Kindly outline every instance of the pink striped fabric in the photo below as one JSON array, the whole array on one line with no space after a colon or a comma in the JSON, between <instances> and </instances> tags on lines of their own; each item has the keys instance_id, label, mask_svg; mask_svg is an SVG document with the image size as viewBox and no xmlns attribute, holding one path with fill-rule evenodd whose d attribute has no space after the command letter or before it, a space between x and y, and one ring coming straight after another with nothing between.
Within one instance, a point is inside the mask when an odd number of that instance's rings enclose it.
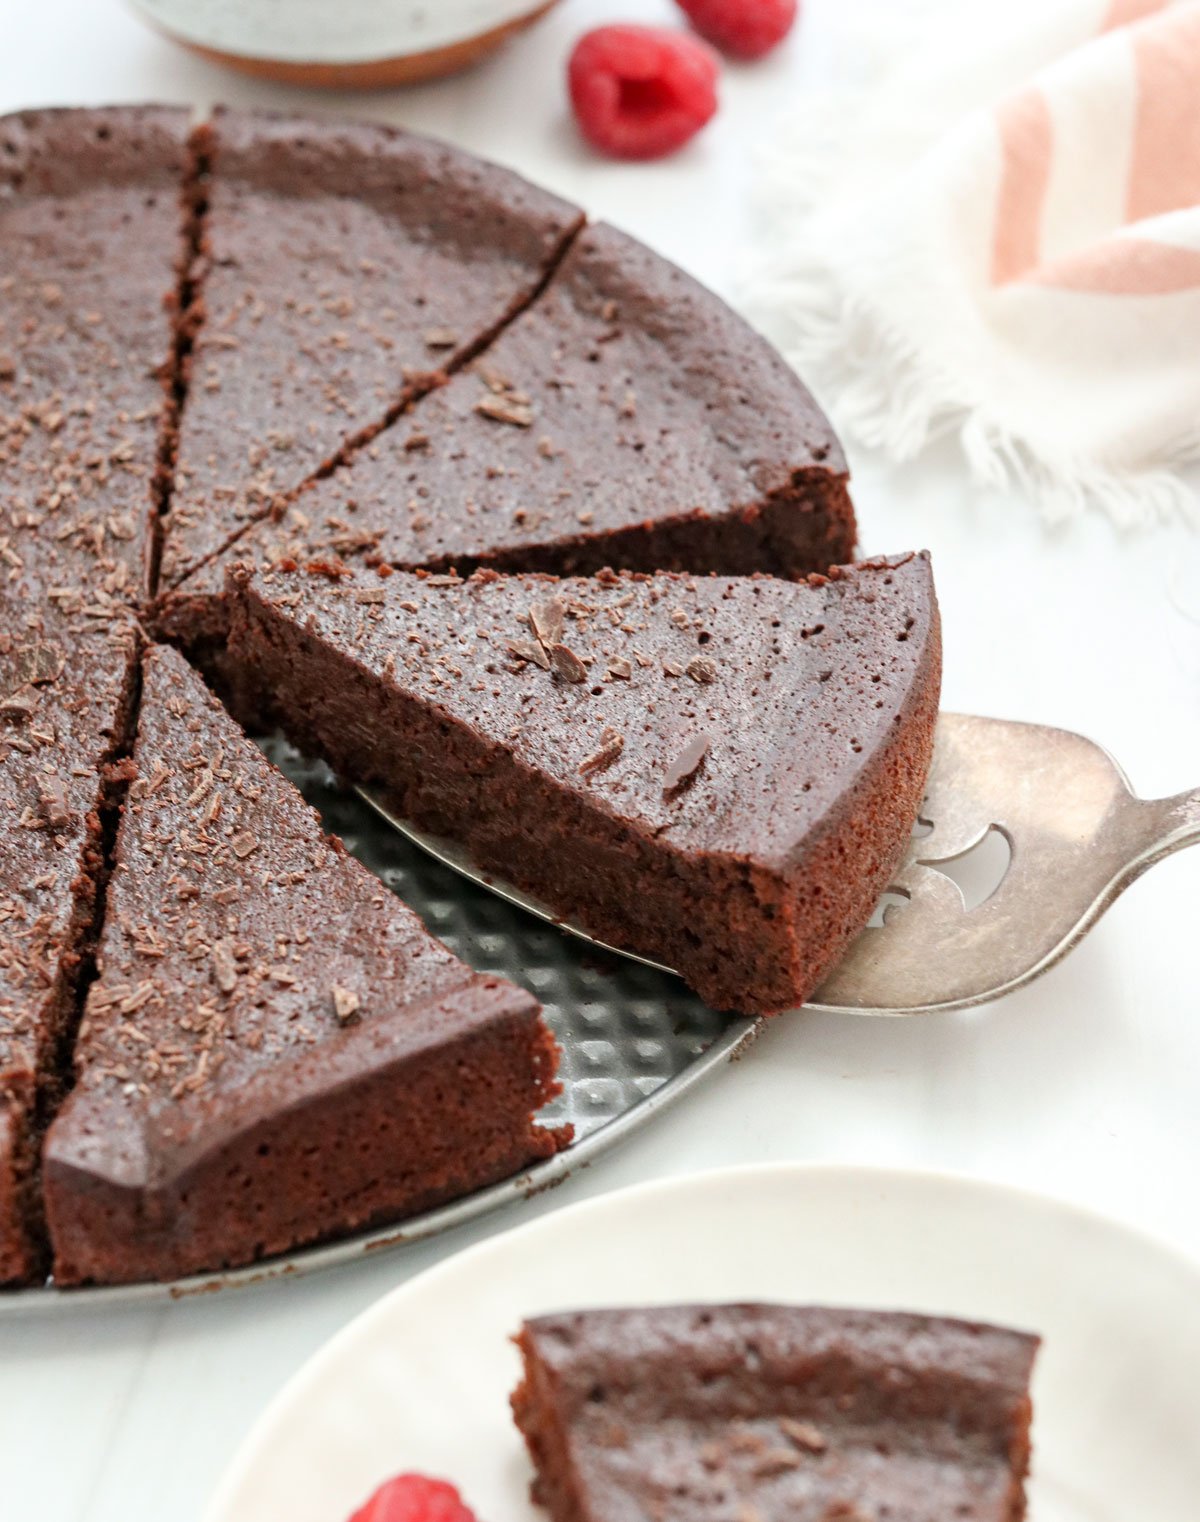
<instances>
[{"instance_id":1,"label":"pink striped fabric","mask_svg":"<svg viewBox=\"0 0 1200 1522\"><path fill-rule=\"evenodd\" d=\"M1001 155L992 256L992 281L995 286L1023 280L1046 286L1113 295L1147 295L1173 293L1200 286L1200 251L1157 240L1152 234L1127 235L1125 229L1149 219L1200 205L1200 5L1166 9L1167 0L1114 0L1099 30L1127 54L1124 98L1112 101L1109 108L1129 115L1128 165L1113 168L1126 173L1123 226L1113 226L1108 237L1057 257L1045 258L1042 243L1047 201L1056 174L1056 154L1054 85L1045 82L1024 90L1001 103L996 113Z\"/></svg>"},{"instance_id":2,"label":"pink striped fabric","mask_svg":"<svg viewBox=\"0 0 1200 1522\"><path fill-rule=\"evenodd\" d=\"M764 202L765 225L776 230L746 288L750 310L816 388L846 437L899 461L910 460L935 440L957 440L970 475L985 487L1008 486L1056 523L1096 506L1123 526L1200 516L1200 500L1185 468L1200 463L1200 0L925 0L924 33L909 23L878 43L879 65L869 82L799 104L778 149Z\"/></svg>"}]
</instances>

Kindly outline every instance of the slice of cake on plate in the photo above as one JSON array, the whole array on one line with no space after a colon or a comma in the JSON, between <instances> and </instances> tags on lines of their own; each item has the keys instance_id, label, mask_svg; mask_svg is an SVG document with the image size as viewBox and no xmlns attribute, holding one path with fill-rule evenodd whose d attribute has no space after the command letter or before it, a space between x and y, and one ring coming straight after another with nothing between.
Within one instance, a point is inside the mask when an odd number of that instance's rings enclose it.
<instances>
[{"instance_id":1,"label":"slice of cake on plate","mask_svg":"<svg viewBox=\"0 0 1200 1522\"><path fill-rule=\"evenodd\" d=\"M965 1321L886 1312L759 1305L600 1310L542 1317L526 1323L517 1339L524 1361L524 1380L513 1395L514 1413L535 1465L534 1496L559 1522L868 1522L1017 1522L1025 1516L1024 1482L1030 1456L1030 1378L1039 1340L1021 1333Z\"/></svg>"},{"instance_id":2,"label":"slice of cake on plate","mask_svg":"<svg viewBox=\"0 0 1200 1522\"><path fill-rule=\"evenodd\" d=\"M931 758L940 676L939 623L928 558L912 555L845 568L801 583L773 579L614 574L558 581L538 576L342 576L337 566L231 576L234 620L227 658L239 675L245 723L280 721L300 746L327 759L345 778L378 789L398 816L465 849L480 868L515 883L598 938L673 967L714 1007L771 1014L803 1003L863 925L905 851Z\"/></svg>"},{"instance_id":3,"label":"slice of cake on plate","mask_svg":"<svg viewBox=\"0 0 1200 1522\"><path fill-rule=\"evenodd\" d=\"M133 780L118 835L99 961L75 1055L77 1082L47 1137L43 1173L57 1283L166 1279L248 1261L418 1211L509 1176L567 1139L538 1127L532 1114L556 1093L557 1049L532 996L496 977L477 975L425 931L418 918L322 830L317 815L242 733L176 652L155 647L146 657Z\"/></svg>"}]
</instances>

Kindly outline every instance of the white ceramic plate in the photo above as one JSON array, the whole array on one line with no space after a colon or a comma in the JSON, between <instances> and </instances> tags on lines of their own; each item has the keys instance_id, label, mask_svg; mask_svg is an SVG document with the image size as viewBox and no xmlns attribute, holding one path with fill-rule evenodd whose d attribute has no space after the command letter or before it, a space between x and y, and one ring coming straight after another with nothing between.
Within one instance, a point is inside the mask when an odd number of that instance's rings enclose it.
<instances>
[{"instance_id":1,"label":"white ceramic plate","mask_svg":"<svg viewBox=\"0 0 1200 1522\"><path fill-rule=\"evenodd\" d=\"M507 1409L519 1362L508 1339L524 1315L590 1305L673 1301L770 1299L920 1310L988 1320L1038 1332L1046 1339L1036 1376L1034 1522L1196 1522L1200 1506L1200 1268L1126 1228L1059 1203L954 1177L847 1167L776 1166L723 1171L624 1191L568 1208L453 1257L389 1295L345 1329L292 1380L253 1431L207 1513L207 1522L342 1522L386 1476L410 1468L450 1478L485 1522L528 1522L539 1515L527 1502L528 1465Z\"/></svg>"}]
</instances>

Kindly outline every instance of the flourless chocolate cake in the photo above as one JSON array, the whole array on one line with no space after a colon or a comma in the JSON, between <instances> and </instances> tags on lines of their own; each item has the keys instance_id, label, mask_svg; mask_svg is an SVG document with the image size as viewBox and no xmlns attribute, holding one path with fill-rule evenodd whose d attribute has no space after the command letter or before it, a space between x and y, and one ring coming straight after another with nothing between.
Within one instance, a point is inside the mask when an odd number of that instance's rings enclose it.
<instances>
[{"instance_id":1,"label":"flourless chocolate cake","mask_svg":"<svg viewBox=\"0 0 1200 1522\"><path fill-rule=\"evenodd\" d=\"M189 177L187 113L156 106L74 111L36 111L0 118L0 547L7 599L48 597L62 612L86 607L98 618L108 618L117 602L145 599L155 511L171 422L169 362L173 346L172 308L183 258Z\"/></svg>"},{"instance_id":2,"label":"flourless chocolate cake","mask_svg":"<svg viewBox=\"0 0 1200 1522\"><path fill-rule=\"evenodd\" d=\"M188 402L182 421L170 526L161 569L164 587L221 546L282 494L293 490L334 458L347 440L378 427L412 394L433 384L533 296L582 218L582 212L495 165L388 126L218 111L204 131L207 201Z\"/></svg>"},{"instance_id":3,"label":"flourless chocolate cake","mask_svg":"<svg viewBox=\"0 0 1200 1522\"><path fill-rule=\"evenodd\" d=\"M864 919L902 849L928 763L938 682L938 620L926 563L918 557L801 579L851 555L856 534L837 440L797 378L723 303L637 243L500 168L388 127L219 111L199 128L171 108L20 112L0 125L0 1281L36 1278L48 1258L47 1200L58 1283L123 1280L219 1268L407 1213L501 1177L558 1144L530 1118L554 1087L555 1048L530 997L462 967L336 845L176 653L149 654L140 721L140 617L222 679L245 722L277 718L356 779L393 788L395 805L610 939L676 966L715 1005L773 1012L802 999ZM247 560L269 575L237 574L238 643L230 660L227 573ZM529 580L546 570L595 580Z\"/></svg>"},{"instance_id":4,"label":"flourless chocolate cake","mask_svg":"<svg viewBox=\"0 0 1200 1522\"><path fill-rule=\"evenodd\" d=\"M476 975L426 932L414 914L322 831L318 817L242 733L176 652L156 647L146 656L133 780L118 838L98 961L75 1054L77 1082L45 1141L43 1183L58 1284L164 1278L242 1262L427 1207L509 1175L565 1139L538 1127L532 1114L555 1093L556 1048L532 996L497 978Z\"/></svg>"},{"instance_id":5,"label":"flourless chocolate cake","mask_svg":"<svg viewBox=\"0 0 1200 1522\"><path fill-rule=\"evenodd\" d=\"M634 239L600 224L579 235L548 288L480 357L338 468L186 581L197 622L206 602L222 595L224 567L236 559L262 564L333 556L406 568L493 568L572 574L616 568L797 576L851 560L856 532L841 449L821 411L778 353L712 294Z\"/></svg>"},{"instance_id":6,"label":"flourless chocolate cake","mask_svg":"<svg viewBox=\"0 0 1200 1522\"><path fill-rule=\"evenodd\" d=\"M231 664L302 748L324 757L345 776L380 789L400 817L465 847L479 866L518 884L603 940L674 967L713 1007L772 1014L802 1004L868 918L908 842L930 761L940 681L940 624L927 555L912 555L845 568L801 583L772 579L620 574L561 580L480 572L464 583L446 575L340 576L334 568L232 574Z\"/></svg>"},{"instance_id":7,"label":"flourless chocolate cake","mask_svg":"<svg viewBox=\"0 0 1200 1522\"><path fill-rule=\"evenodd\" d=\"M513 1397L514 1413L535 1465L534 1496L558 1522L733 1522L1022 1522L1030 1447L1030 1378L1039 1341L1030 1335L975 1323L899 1313L752 1305L590 1311L543 1317L525 1324L519 1336L525 1378Z\"/></svg>"}]
</instances>

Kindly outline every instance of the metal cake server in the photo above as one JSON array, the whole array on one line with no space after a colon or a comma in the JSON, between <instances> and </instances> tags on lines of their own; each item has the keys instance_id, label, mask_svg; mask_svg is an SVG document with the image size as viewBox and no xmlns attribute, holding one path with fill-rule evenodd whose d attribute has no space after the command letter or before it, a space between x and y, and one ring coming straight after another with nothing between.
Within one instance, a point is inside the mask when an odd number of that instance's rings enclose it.
<instances>
[{"instance_id":1,"label":"metal cake server","mask_svg":"<svg viewBox=\"0 0 1200 1522\"><path fill-rule=\"evenodd\" d=\"M1077 944L1124 889L1160 858L1200 840L1200 789L1157 801L1135 797L1120 767L1102 748L1079 734L1045 726L956 714L939 716L934 760L920 817L924 833L915 832L906 860L886 895L880 924L867 928L806 1008L858 1014L899 1016L967 1008L1016 990L1044 973ZM364 798L409 839L469 879L565 930L601 946L579 926L558 921L546 907L512 886L484 875L454 846L416 831L364 791ZM970 907L957 881L940 869L975 852L994 831L1007 843L1010 856L1001 880L982 901Z\"/></svg>"}]
</instances>

